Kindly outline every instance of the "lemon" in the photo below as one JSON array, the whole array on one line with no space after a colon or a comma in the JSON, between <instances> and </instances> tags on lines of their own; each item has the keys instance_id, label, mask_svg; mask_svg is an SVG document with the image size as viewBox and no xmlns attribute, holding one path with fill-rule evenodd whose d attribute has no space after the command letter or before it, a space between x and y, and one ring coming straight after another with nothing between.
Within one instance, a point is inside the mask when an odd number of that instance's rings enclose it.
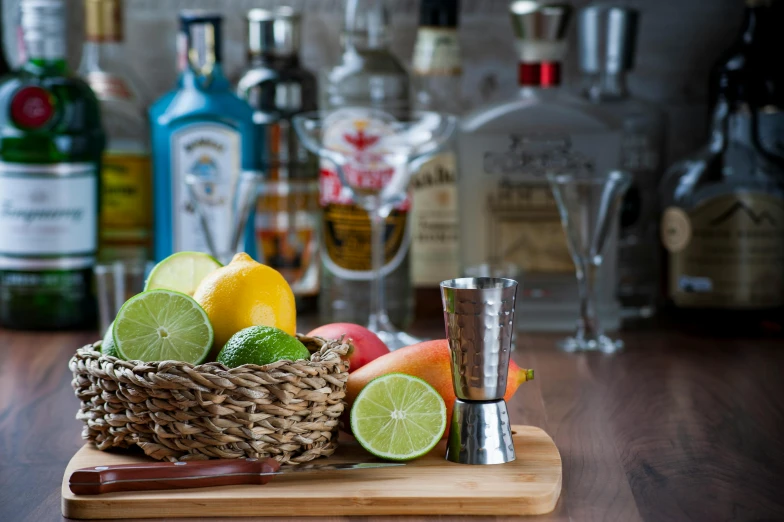
<instances>
[{"instance_id":1,"label":"lemon","mask_svg":"<svg viewBox=\"0 0 784 522\"><path fill-rule=\"evenodd\" d=\"M231 368L237 367L245 364L264 365L283 360L295 361L302 359L309 359L310 354L306 347L298 340L280 329L264 326L254 326L242 330L232 336L217 356L217 361Z\"/></svg>"},{"instance_id":2,"label":"lemon","mask_svg":"<svg viewBox=\"0 0 784 522\"><path fill-rule=\"evenodd\" d=\"M214 271L205 277L196 289L193 297L207 313L214 330L214 350L223 347L234 334L247 327L260 325L275 327L291 335L296 334L296 312L294 296L290 286L279 272L255 261L245 253L237 253L229 264Z\"/></svg>"}]
</instances>

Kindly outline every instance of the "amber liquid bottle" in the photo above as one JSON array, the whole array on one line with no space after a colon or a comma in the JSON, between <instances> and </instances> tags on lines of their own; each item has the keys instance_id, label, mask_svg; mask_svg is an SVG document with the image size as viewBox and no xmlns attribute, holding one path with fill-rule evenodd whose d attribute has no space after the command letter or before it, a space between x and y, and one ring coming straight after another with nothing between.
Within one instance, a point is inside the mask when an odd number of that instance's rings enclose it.
<instances>
[{"instance_id":1,"label":"amber liquid bottle","mask_svg":"<svg viewBox=\"0 0 784 522\"><path fill-rule=\"evenodd\" d=\"M679 324L706 332L734 333L740 335L781 334L784 330L784 140L784 73L777 55L784 46L780 24L784 14L784 2L773 0L748 0L741 35L712 73L711 98L713 116L709 143L701 150L670 168L662 184L663 212L661 226L662 241L667 252L667 291L670 311Z\"/></svg>"}]
</instances>

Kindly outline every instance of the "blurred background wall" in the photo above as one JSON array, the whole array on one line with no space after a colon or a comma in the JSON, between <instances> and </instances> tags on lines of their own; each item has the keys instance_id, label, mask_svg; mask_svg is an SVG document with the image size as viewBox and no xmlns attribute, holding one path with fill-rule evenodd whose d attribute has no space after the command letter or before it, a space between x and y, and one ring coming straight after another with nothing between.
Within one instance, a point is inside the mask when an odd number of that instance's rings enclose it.
<instances>
[{"instance_id":1,"label":"blurred background wall","mask_svg":"<svg viewBox=\"0 0 784 522\"><path fill-rule=\"evenodd\" d=\"M639 97L661 103L669 115L668 163L700 145L705 136L707 112L707 75L711 65L733 39L742 20L743 0L628 0L618 2L641 10L636 67L629 80L631 90ZM304 32L302 57L306 66L316 71L337 60L340 48L339 39L344 0L125 0L126 43L131 61L128 65L142 82L149 100L153 100L172 87L176 79L175 42L178 10L198 7L224 13L224 67L230 78L236 79L245 65L245 12L251 8L289 5L304 11ZM464 64L463 91L466 108L512 95L516 88L517 71L512 32L507 13L508 0L461 0L460 31ZM410 61L418 19L418 0L388 0L392 8L393 47L400 57ZM10 63L16 63L17 50L18 0L2 0L5 48ZM79 64L83 27L82 0L68 0L72 5L69 15L70 32L69 57L74 68ZM575 53L571 51L567 66L567 83L577 89ZM572 0L577 8L589 2L582 0Z\"/></svg>"}]
</instances>

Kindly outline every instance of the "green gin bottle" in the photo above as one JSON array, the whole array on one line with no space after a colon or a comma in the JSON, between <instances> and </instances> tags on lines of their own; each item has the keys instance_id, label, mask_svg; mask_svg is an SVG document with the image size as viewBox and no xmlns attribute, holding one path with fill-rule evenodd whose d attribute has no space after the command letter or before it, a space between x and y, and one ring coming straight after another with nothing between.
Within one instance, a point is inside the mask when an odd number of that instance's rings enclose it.
<instances>
[{"instance_id":1,"label":"green gin bottle","mask_svg":"<svg viewBox=\"0 0 784 522\"><path fill-rule=\"evenodd\" d=\"M99 165L105 139L101 124L98 102L88 85L71 74L65 60L66 39L65 2L61 0L21 0L21 21L27 60L18 71L0 81L0 325L7 328L32 329L62 329L92 327L95 319L95 307L92 289L92 271L97 251L99 197Z\"/></svg>"}]
</instances>

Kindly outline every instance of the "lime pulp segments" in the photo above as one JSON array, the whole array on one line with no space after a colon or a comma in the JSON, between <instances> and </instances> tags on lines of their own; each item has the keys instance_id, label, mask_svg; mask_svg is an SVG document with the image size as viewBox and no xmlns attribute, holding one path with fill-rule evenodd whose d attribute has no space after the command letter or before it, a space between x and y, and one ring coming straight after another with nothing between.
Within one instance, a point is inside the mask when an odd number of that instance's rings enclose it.
<instances>
[{"instance_id":1,"label":"lime pulp segments","mask_svg":"<svg viewBox=\"0 0 784 522\"><path fill-rule=\"evenodd\" d=\"M127 301L121 308L114 322L113 336L117 350L125 360L155 361L174 360L198 364L205 360L213 344L213 330L207 315L198 303L190 297L182 293L166 290L154 290L138 294Z\"/></svg>"},{"instance_id":2,"label":"lime pulp segments","mask_svg":"<svg viewBox=\"0 0 784 522\"><path fill-rule=\"evenodd\" d=\"M440 441L446 428L446 408L443 399L434 388L425 381L419 378L399 373L391 373L377 378L366 385L356 398L350 414L352 432L360 444L373 455L390 460L409 460L425 455Z\"/></svg>"},{"instance_id":3,"label":"lime pulp segments","mask_svg":"<svg viewBox=\"0 0 784 522\"><path fill-rule=\"evenodd\" d=\"M153 268L146 282L144 290L163 289L178 291L192 296L200 283L207 275L223 265L213 257L203 252L178 252L164 259Z\"/></svg>"}]
</instances>

